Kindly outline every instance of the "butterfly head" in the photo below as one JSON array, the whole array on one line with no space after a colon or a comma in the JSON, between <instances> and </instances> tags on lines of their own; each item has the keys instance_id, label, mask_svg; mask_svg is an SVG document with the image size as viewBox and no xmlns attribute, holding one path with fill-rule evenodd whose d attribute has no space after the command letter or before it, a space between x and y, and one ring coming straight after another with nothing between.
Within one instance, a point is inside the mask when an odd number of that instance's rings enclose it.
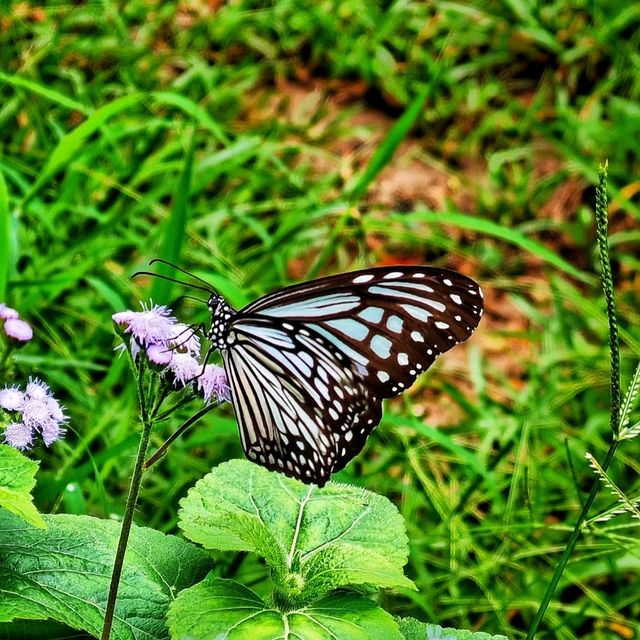
<instances>
[{"instance_id":1,"label":"butterfly head","mask_svg":"<svg viewBox=\"0 0 640 640\"><path fill-rule=\"evenodd\" d=\"M207 337L215 348L224 350L227 346L227 334L229 322L237 312L225 301L223 297L216 293L212 293L209 298L207 303L211 314L211 326Z\"/></svg>"}]
</instances>

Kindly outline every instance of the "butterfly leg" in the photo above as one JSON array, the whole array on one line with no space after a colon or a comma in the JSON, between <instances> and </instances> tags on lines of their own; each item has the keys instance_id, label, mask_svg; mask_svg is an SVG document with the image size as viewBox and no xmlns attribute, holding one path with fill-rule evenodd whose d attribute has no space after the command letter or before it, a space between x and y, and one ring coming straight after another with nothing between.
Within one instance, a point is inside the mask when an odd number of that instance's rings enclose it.
<instances>
[{"instance_id":1,"label":"butterfly leg","mask_svg":"<svg viewBox=\"0 0 640 640\"><path fill-rule=\"evenodd\" d=\"M172 349L177 349L181 347L189 341L192 335L199 333L205 338L207 330L205 323L193 323L188 325L185 329L174 337L174 341L178 339L182 336L186 334L186 338L180 342L176 342L172 347Z\"/></svg>"}]
</instances>

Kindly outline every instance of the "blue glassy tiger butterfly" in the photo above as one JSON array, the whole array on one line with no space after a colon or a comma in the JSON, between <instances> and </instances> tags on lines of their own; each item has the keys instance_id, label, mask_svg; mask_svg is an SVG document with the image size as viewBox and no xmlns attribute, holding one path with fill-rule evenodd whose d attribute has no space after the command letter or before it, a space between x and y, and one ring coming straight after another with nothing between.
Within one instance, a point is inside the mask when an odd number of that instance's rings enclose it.
<instances>
[{"instance_id":1,"label":"blue glassy tiger butterfly","mask_svg":"<svg viewBox=\"0 0 640 640\"><path fill-rule=\"evenodd\" d=\"M380 423L383 399L398 396L443 353L471 336L483 313L482 291L477 283L455 271L423 266L399 266L374 268L321 278L285 288L260 298L239 311L234 309L216 292L208 286L211 324L205 335L211 342L210 352L219 349L225 367L244 451L250 461L320 487L361 451L369 434Z\"/></svg>"}]
</instances>

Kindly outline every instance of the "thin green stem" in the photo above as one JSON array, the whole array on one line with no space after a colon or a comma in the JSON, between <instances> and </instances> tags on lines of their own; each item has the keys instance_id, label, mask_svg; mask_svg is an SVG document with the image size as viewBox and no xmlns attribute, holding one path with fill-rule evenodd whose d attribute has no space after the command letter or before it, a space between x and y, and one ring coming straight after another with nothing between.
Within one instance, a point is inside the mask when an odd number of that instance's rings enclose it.
<instances>
[{"instance_id":1,"label":"thin green stem","mask_svg":"<svg viewBox=\"0 0 640 640\"><path fill-rule=\"evenodd\" d=\"M599 166L599 182L596 192L596 207L597 237L601 267L601 280L608 313L610 358L611 364L610 380L611 398L611 411L610 422L613 438L602 467L603 471L607 471L619 445L619 425L621 398L620 387L620 364L618 328L616 312L613 280L610 262L607 233L608 223L607 200L607 164ZM580 535L584 523L600 488L600 480L596 479L583 506L570 538L544 594L543 598L525 640L533 640Z\"/></svg>"},{"instance_id":2,"label":"thin green stem","mask_svg":"<svg viewBox=\"0 0 640 640\"><path fill-rule=\"evenodd\" d=\"M219 405L220 401L206 405L206 406L191 417L166 440L161 446L144 464L144 468L148 468L154 464L164 455L169 446L199 419L207 413L211 411Z\"/></svg>"},{"instance_id":3,"label":"thin green stem","mask_svg":"<svg viewBox=\"0 0 640 640\"><path fill-rule=\"evenodd\" d=\"M12 349L11 345L7 345L0 356L0 380L4 382L4 376L2 375L5 369L6 364L9 359Z\"/></svg>"},{"instance_id":4,"label":"thin green stem","mask_svg":"<svg viewBox=\"0 0 640 640\"><path fill-rule=\"evenodd\" d=\"M140 489L143 472L143 465L146 457L153 423L147 419L143 419L143 427L132 478L130 483L125 512L122 524L110 585L104 623L100 640L109 640L112 628L118 591L134 513Z\"/></svg>"},{"instance_id":5,"label":"thin green stem","mask_svg":"<svg viewBox=\"0 0 640 640\"><path fill-rule=\"evenodd\" d=\"M596 479L584 504L567 545L554 572L553 576L544 594L543 598L526 637L526 640L533 640L540 624L545 614L554 593L579 538L583 524L596 497L600 486L600 480ZM602 467L606 472L610 464L619 445L618 441L614 440L611 444Z\"/></svg>"},{"instance_id":6,"label":"thin green stem","mask_svg":"<svg viewBox=\"0 0 640 640\"><path fill-rule=\"evenodd\" d=\"M144 389L145 366L143 357L139 357L137 363L137 387L139 399L142 431L132 477L130 482L124 515L119 538L110 584L104 623L100 640L109 640L112 628L120 581L133 520L133 516L138 499L144 468L144 463L147 454L153 422L149 417Z\"/></svg>"}]
</instances>

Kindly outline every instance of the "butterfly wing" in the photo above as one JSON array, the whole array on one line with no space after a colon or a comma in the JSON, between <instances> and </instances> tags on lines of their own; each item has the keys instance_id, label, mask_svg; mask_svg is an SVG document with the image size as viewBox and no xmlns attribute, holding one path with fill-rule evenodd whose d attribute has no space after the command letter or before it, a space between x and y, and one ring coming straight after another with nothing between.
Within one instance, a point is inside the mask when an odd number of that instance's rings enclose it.
<instances>
[{"instance_id":1,"label":"butterfly wing","mask_svg":"<svg viewBox=\"0 0 640 640\"><path fill-rule=\"evenodd\" d=\"M279 471L308 483L324 485L332 473L341 469L361 450L370 432L379 422L381 415L381 401L370 392L352 362L328 339L297 321L287 322L280 319L254 315L236 318L230 325L227 337L228 347L222 354L231 390L233 404L239 424L243 449L248 458L273 470Z\"/></svg>"},{"instance_id":2,"label":"butterfly wing","mask_svg":"<svg viewBox=\"0 0 640 640\"><path fill-rule=\"evenodd\" d=\"M482 293L477 283L459 273L444 269L416 266L376 268L332 276L289 287L259 299L240 311L240 317L270 318L274 321L296 323L322 337L352 362L371 394L378 398L393 397L409 387L420 373L426 370L438 356L469 337L478 325L483 312Z\"/></svg>"}]
</instances>

